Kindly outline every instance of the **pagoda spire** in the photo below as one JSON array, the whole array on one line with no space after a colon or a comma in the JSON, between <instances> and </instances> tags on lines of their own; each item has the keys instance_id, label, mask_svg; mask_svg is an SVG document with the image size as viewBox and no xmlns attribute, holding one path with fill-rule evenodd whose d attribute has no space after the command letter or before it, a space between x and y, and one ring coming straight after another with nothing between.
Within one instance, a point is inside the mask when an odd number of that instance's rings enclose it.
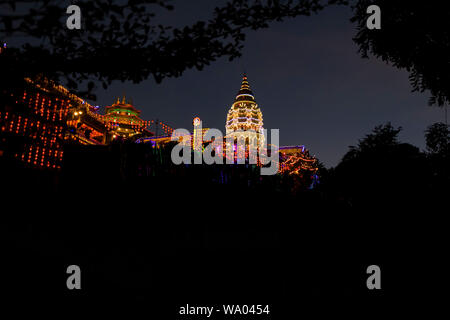
<instances>
[{"instance_id":1,"label":"pagoda spire","mask_svg":"<svg viewBox=\"0 0 450 320\"><path fill-rule=\"evenodd\" d=\"M239 91L236 97L236 101L246 100L249 101L255 101L252 90L251 90L246 73L244 73L243 76L241 86Z\"/></svg>"}]
</instances>

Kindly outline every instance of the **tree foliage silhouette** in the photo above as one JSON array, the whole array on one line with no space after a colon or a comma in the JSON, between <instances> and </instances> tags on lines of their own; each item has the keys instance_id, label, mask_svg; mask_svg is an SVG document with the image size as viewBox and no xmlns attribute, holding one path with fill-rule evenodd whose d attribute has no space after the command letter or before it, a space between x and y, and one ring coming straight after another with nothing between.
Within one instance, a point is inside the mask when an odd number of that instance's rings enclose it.
<instances>
[{"instance_id":1,"label":"tree foliage silhouette","mask_svg":"<svg viewBox=\"0 0 450 320\"><path fill-rule=\"evenodd\" d=\"M353 203L366 205L375 201L380 205L392 204L402 197L407 197L423 189L429 174L425 155L416 147L407 143L399 142L398 135L401 131L401 127L395 128L389 123L374 128L372 132L358 142L358 146L352 146L335 169L331 178L334 188L347 197L351 198Z\"/></svg>"},{"instance_id":2,"label":"tree foliage silhouette","mask_svg":"<svg viewBox=\"0 0 450 320\"><path fill-rule=\"evenodd\" d=\"M135 0L119 1L107 0L99 1L81 0L76 3L82 9L82 30L69 30L65 27L66 11L65 3L56 0L20 1L0 1L2 12L0 19L0 33L5 40L19 36L25 37L27 43L21 48L9 48L0 55L0 67L4 73L17 79L44 74L46 78L56 81L66 80L68 87L76 89L80 82L88 81L88 92L92 93L96 83L100 82L105 89L114 80L130 80L137 83L152 75L158 83L167 77L178 77L187 69L194 68L201 69L222 56L231 60L241 55L244 43L246 30L266 28L269 22L282 20L289 17L306 16L319 12L328 5L348 3L344 0L271 0L267 1L253 0L231 0L222 6L215 9L211 19L180 28L155 23L155 12L159 9L173 10L169 0Z\"/></svg>"},{"instance_id":3,"label":"tree foliage silhouette","mask_svg":"<svg viewBox=\"0 0 450 320\"><path fill-rule=\"evenodd\" d=\"M358 146L349 146L350 150L346 153L342 161L345 162L355 158L362 155L374 153L381 151L380 149L386 149L384 148L395 146L399 144L398 139L398 134L402 131L402 127L394 128L389 121L387 124L383 125L376 126L371 133L364 138L359 140Z\"/></svg>"},{"instance_id":4,"label":"tree foliage silhouette","mask_svg":"<svg viewBox=\"0 0 450 320\"><path fill-rule=\"evenodd\" d=\"M429 126L425 132L426 145L428 153L428 157L432 170L432 179L431 179L433 188L436 194L441 194L445 200L448 193L448 187L450 184L450 168L449 164L450 156L450 131L448 125L441 123L436 123Z\"/></svg>"},{"instance_id":5,"label":"tree foliage silhouette","mask_svg":"<svg viewBox=\"0 0 450 320\"><path fill-rule=\"evenodd\" d=\"M443 123L435 123L427 128L425 134L427 150L432 154L441 155L448 155L450 151L450 133L449 126Z\"/></svg>"},{"instance_id":6,"label":"tree foliage silhouette","mask_svg":"<svg viewBox=\"0 0 450 320\"><path fill-rule=\"evenodd\" d=\"M76 31L65 28L66 4L56 0L18 1L0 0L0 40L7 41L12 38L24 37L26 44L21 48L9 48L0 54L0 67L9 80L3 84L10 84L13 75L16 79L43 74L48 78L57 82L64 80L69 88L76 89L81 82L87 81L90 94L99 82L105 88L114 80L139 82L153 76L158 83L167 77L177 77L190 68L202 69L220 57L226 57L231 60L240 56L245 42L245 32L249 29L259 29L268 27L269 23L291 17L315 14L330 5L352 3L354 12L352 19L356 24L358 31L354 39L363 57L373 55L397 67L408 71L413 91L431 90L430 104L443 105L450 101L450 50L449 31L446 24L450 17L450 8L444 1L396 1L380 0L376 4L382 8L382 30L369 30L365 27L368 16L366 10L373 0L357 0L353 1L339 0L231 0L213 12L211 19L180 28L156 23L156 12L162 8L169 10L174 9L169 0L129 0L123 1L103 0L99 1L81 0L76 2L82 9L82 29Z\"/></svg>"},{"instance_id":7,"label":"tree foliage silhouette","mask_svg":"<svg viewBox=\"0 0 450 320\"><path fill-rule=\"evenodd\" d=\"M450 30L447 25L450 18L450 7L446 1L403 1L381 0L375 2L381 9L382 15L382 26L380 30L369 30L366 26L367 16L366 9L370 5L375 3L371 0L360 0L353 6L354 14L352 21L356 23L358 31L354 39L362 56L367 57L371 55L408 72L413 91L423 92L428 89L431 93L430 104L436 104L441 106L450 101Z\"/></svg>"}]
</instances>

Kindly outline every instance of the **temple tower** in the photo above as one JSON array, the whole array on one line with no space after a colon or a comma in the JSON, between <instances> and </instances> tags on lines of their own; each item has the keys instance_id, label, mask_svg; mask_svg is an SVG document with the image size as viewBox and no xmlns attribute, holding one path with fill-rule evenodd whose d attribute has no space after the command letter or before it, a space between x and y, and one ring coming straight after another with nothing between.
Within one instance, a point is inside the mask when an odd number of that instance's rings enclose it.
<instances>
[{"instance_id":1,"label":"temple tower","mask_svg":"<svg viewBox=\"0 0 450 320\"><path fill-rule=\"evenodd\" d=\"M234 139L235 143L239 140L243 139L246 145L252 144L261 148L264 142L263 127L263 120L262 113L257 104L250 86L246 75L244 73L243 77L241 87L228 113L226 123L226 136Z\"/></svg>"}]
</instances>

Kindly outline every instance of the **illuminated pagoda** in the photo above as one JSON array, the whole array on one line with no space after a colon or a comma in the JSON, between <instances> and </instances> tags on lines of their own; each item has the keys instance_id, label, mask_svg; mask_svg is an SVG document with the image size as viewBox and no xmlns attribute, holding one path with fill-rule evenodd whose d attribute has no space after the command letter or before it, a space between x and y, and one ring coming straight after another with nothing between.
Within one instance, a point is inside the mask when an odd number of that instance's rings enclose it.
<instances>
[{"instance_id":1,"label":"illuminated pagoda","mask_svg":"<svg viewBox=\"0 0 450 320\"><path fill-rule=\"evenodd\" d=\"M249 84L247 76L244 74L241 87L228 113L226 123L226 136L233 139L233 148L237 154L240 150L237 148L245 148L245 157L248 157L247 146L252 144L260 150L264 150L265 145L263 130L263 120L262 113L257 104ZM279 154L279 173L300 176L313 176L317 171L317 159L309 155L309 151L303 146L275 146ZM231 148L228 144L225 148ZM244 144L241 139L246 142Z\"/></svg>"},{"instance_id":2,"label":"illuminated pagoda","mask_svg":"<svg viewBox=\"0 0 450 320\"><path fill-rule=\"evenodd\" d=\"M233 139L235 145L239 141L245 141L245 146L252 145L260 147L264 144L263 125L263 120L262 113L257 104L250 86L246 75L244 74L241 87L228 113L225 128L226 126L226 137Z\"/></svg>"},{"instance_id":3,"label":"illuminated pagoda","mask_svg":"<svg viewBox=\"0 0 450 320\"><path fill-rule=\"evenodd\" d=\"M116 102L110 106L107 106L105 111L104 120L110 130L111 139L113 140L120 137L128 139L134 136L139 136L145 135L147 136L154 135L146 129L147 123L140 118L141 111L135 108L130 102L127 102L124 96L121 102L119 97Z\"/></svg>"}]
</instances>

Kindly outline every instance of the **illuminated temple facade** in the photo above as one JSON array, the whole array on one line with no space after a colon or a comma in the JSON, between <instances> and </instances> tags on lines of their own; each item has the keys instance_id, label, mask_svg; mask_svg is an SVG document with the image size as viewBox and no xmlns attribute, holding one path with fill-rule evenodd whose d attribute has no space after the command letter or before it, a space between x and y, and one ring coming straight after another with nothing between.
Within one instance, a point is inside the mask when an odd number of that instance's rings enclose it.
<instances>
[{"instance_id":1,"label":"illuminated temple facade","mask_svg":"<svg viewBox=\"0 0 450 320\"><path fill-rule=\"evenodd\" d=\"M249 84L247 76L244 74L241 87L228 113L225 126L226 132L226 137L229 138L236 143L240 140L244 142L246 146L249 145L257 146L258 148L262 147L264 143L263 124L263 118L262 113L255 100L255 98Z\"/></svg>"},{"instance_id":2,"label":"illuminated temple facade","mask_svg":"<svg viewBox=\"0 0 450 320\"><path fill-rule=\"evenodd\" d=\"M0 157L14 161L18 160L27 166L40 168L59 169L63 161L64 144L103 145L123 141L142 143L151 143L152 147L158 148L171 142L171 136L174 129L161 120L142 120L140 110L124 97L105 107L103 114L98 106L93 106L81 98L71 93L64 87L45 80L35 81L25 79L23 89L19 89L6 96L0 109L0 135L5 138L0 139ZM263 132L263 115L255 99L246 75L244 74L240 88L228 112L225 125L226 138L223 144L213 150L227 156L231 147L235 158L242 147L247 159L249 153L247 148L250 144L260 150L267 148ZM276 146L279 161L278 165L280 173L298 175L315 174L317 170L317 161L302 144L298 146ZM193 148L200 135L201 150L212 141L202 139L208 129L195 130L195 121L202 123L197 117L193 122L194 128L193 133L183 137L183 141L189 141Z\"/></svg>"},{"instance_id":3,"label":"illuminated temple facade","mask_svg":"<svg viewBox=\"0 0 450 320\"><path fill-rule=\"evenodd\" d=\"M252 91L246 74L244 73L240 89L227 115L226 124L226 137L233 141L232 146L226 145L227 148L232 147L236 150L238 148L243 148L245 153L245 157L248 157L249 144L257 148L255 150L261 150L271 146L266 146L263 130L263 116ZM304 145L297 145L293 146L276 146L276 149L279 154L279 161L278 165L280 173L300 176L305 175L310 175L316 177L317 167L318 163L316 158L310 155Z\"/></svg>"},{"instance_id":4,"label":"illuminated temple facade","mask_svg":"<svg viewBox=\"0 0 450 320\"><path fill-rule=\"evenodd\" d=\"M99 107L95 107L83 100L72 104L68 117L69 131L67 137L70 140L74 140L84 144L108 144L117 141L128 140L135 141L143 137L150 137L155 136L158 132L164 135L168 135L172 133L173 129L161 121L157 120L145 120L140 117L141 111L123 97L122 99L117 98L113 104L105 107L105 114L100 114Z\"/></svg>"}]
</instances>

